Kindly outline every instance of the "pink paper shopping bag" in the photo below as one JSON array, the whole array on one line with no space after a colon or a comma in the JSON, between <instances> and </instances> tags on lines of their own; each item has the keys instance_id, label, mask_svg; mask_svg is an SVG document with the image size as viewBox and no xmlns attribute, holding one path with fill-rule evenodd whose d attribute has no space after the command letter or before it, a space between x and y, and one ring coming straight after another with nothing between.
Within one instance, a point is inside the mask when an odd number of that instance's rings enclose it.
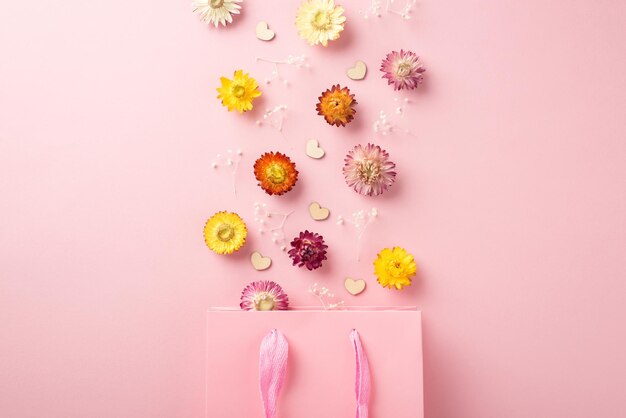
<instances>
[{"instance_id":1,"label":"pink paper shopping bag","mask_svg":"<svg viewBox=\"0 0 626 418\"><path fill-rule=\"evenodd\" d=\"M376 309L257 311L244 311L219 308L207 311L207 371L206 418L346 418L351 417L366 418L423 418L423 389L421 323L421 312L415 309Z\"/></svg>"}]
</instances>

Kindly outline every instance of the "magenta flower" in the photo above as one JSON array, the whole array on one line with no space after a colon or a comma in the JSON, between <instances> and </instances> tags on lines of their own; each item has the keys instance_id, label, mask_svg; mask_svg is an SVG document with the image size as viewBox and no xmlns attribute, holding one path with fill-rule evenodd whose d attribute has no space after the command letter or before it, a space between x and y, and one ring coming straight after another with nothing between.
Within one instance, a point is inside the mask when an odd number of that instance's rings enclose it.
<instances>
[{"instance_id":1,"label":"magenta flower","mask_svg":"<svg viewBox=\"0 0 626 418\"><path fill-rule=\"evenodd\" d=\"M293 265L297 265L301 267L305 266L309 270L313 270L322 266L322 261L327 259L326 254L326 249L329 247L325 244L322 236L316 233L310 232L307 230L300 233L298 237L294 238L291 243L292 249L289 250L288 254L293 260Z\"/></svg>"},{"instance_id":2,"label":"magenta flower","mask_svg":"<svg viewBox=\"0 0 626 418\"><path fill-rule=\"evenodd\" d=\"M389 154L378 146L373 144L367 144L366 146L360 145L355 146L346 156L343 171L347 185L352 188L361 195L370 196L376 196L381 194L389 188L395 181L396 173L394 170L396 166L393 162L389 161Z\"/></svg>"},{"instance_id":3,"label":"magenta flower","mask_svg":"<svg viewBox=\"0 0 626 418\"><path fill-rule=\"evenodd\" d=\"M401 50L400 52L393 51L386 56L382 63L380 70L384 73L383 78L388 78L388 84L394 84L394 90L409 89L415 89L423 80L423 74L426 70L423 67L417 55L410 51L405 51Z\"/></svg>"},{"instance_id":4,"label":"magenta flower","mask_svg":"<svg viewBox=\"0 0 626 418\"><path fill-rule=\"evenodd\" d=\"M247 285L242 292L240 307L244 310L256 310L260 311L279 310L287 310L289 302L287 294L283 290L281 286L272 281L256 281Z\"/></svg>"}]
</instances>

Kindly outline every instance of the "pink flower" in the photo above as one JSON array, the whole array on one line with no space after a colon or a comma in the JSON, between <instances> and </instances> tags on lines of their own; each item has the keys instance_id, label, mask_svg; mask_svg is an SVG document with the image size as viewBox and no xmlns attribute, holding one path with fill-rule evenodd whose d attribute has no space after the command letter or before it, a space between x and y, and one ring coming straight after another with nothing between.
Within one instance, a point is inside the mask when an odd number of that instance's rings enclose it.
<instances>
[{"instance_id":1,"label":"pink flower","mask_svg":"<svg viewBox=\"0 0 626 418\"><path fill-rule=\"evenodd\" d=\"M316 233L310 232L307 230L300 233L298 237L294 238L291 244L292 248L288 253L293 261L293 265L297 265L301 267L305 266L309 270L317 269L322 266L322 261L327 259L326 255L328 246L324 244L324 241L322 236Z\"/></svg>"},{"instance_id":2,"label":"pink flower","mask_svg":"<svg viewBox=\"0 0 626 418\"><path fill-rule=\"evenodd\" d=\"M247 285L242 292L240 307L244 310L256 310L260 311L277 310L287 310L289 302L287 294L283 290L281 286L272 281L256 281Z\"/></svg>"},{"instance_id":3,"label":"pink flower","mask_svg":"<svg viewBox=\"0 0 626 418\"><path fill-rule=\"evenodd\" d=\"M372 196L380 195L394 183L396 175L394 170L396 166L393 162L389 161L389 154L378 146L370 143L365 146L357 145L346 156L343 171L347 185L352 188L361 195Z\"/></svg>"},{"instance_id":4,"label":"pink flower","mask_svg":"<svg viewBox=\"0 0 626 418\"><path fill-rule=\"evenodd\" d=\"M423 67L417 55L410 51L405 51L401 50L400 52L393 51L386 56L382 63L380 70L384 73L383 78L388 78L388 84L394 84L394 90L409 89L415 89L423 80L423 74L426 70Z\"/></svg>"}]
</instances>

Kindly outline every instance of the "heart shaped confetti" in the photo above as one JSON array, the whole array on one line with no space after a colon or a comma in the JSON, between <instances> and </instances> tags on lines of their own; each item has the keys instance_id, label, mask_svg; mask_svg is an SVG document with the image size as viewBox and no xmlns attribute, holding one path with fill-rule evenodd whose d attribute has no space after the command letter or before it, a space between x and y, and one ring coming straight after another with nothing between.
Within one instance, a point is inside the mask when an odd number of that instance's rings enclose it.
<instances>
[{"instance_id":1,"label":"heart shaped confetti","mask_svg":"<svg viewBox=\"0 0 626 418\"><path fill-rule=\"evenodd\" d=\"M257 24L256 29L256 34L257 38L264 41L268 41L272 40L275 36L275 32L270 29L269 28L268 23L264 21L262 21Z\"/></svg>"},{"instance_id":2,"label":"heart shaped confetti","mask_svg":"<svg viewBox=\"0 0 626 418\"><path fill-rule=\"evenodd\" d=\"M314 220L319 221L325 220L329 217L330 213L329 209L327 208L321 207L321 205L320 204L316 202L312 202L309 206L309 212L311 216Z\"/></svg>"},{"instance_id":3,"label":"heart shaped confetti","mask_svg":"<svg viewBox=\"0 0 626 418\"><path fill-rule=\"evenodd\" d=\"M364 79L367 72L367 68L365 63L363 61L359 60L358 60L353 67L347 69L346 73L349 78L353 80L360 80Z\"/></svg>"},{"instance_id":4,"label":"heart shaped confetti","mask_svg":"<svg viewBox=\"0 0 626 418\"><path fill-rule=\"evenodd\" d=\"M346 278L344 282L344 285L346 289L349 293L353 295L357 295L361 293L365 290L366 284L366 282L362 279L358 279Z\"/></svg>"},{"instance_id":5,"label":"heart shaped confetti","mask_svg":"<svg viewBox=\"0 0 626 418\"><path fill-rule=\"evenodd\" d=\"M255 251L251 255L251 262L253 266L256 270L260 271L268 269L271 265L272 261L270 257L265 257L260 253Z\"/></svg>"},{"instance_id":6,"label":"heart shaped confetti","mask_svg":"<svg viewBox=\"0 0 626 418\"><path fill-rule=\"evenodd\" d=\"M306 144L306 152L307 156L308 156L315 159L320 159L325 155L325 151L319 146L319 142L317 140L313 139L309 139Z\"/></svg>"}]
</instances>

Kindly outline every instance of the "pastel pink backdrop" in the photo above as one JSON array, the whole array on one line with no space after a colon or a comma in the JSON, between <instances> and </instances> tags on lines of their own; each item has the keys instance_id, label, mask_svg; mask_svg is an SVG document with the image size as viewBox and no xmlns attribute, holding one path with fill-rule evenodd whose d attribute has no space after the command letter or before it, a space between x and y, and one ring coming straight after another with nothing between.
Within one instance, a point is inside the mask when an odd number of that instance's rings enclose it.
<instances>
[{"instance_id":1,"label":"pastel pink backdrop","mask_svg":"<svg viewBox=\"0 0 626 418\"><path fill-rule=\"evenodd\" d=\"M292 21L298 2L246 1L244 14L227 30L214 30L201 24L186 1L116 2L4 2L0 30L0 381L0 415L7 417L202 417L204 412L204 311L210 305L236 305L240 289L250 280L269 277L282 283L295 304L312 304L306 289L313 281L330 287L352 305L418 305L423 311L426 417L623 417L626 413L625 308L626 112L626 4L618 1L421 1L410 23L392 16L365 21L358 13L369 1L343 0L349 24L341 39L327 49L311 48L297 37ZM297 209L285 227L289 236L307 227L325 235L333 253L321 271L311 273L294 269L276 246L253 229L244 252L228 259L209 253L202 240L202 224L216 210L237 210L252 227L255 200L283 210ZM257 111L246 115L228 114L215 98L219 76L243 67L261 80L273 69L254 57L279 58L302 53L309 57L311 70L285 70L291 86L267 85ZM384 198L368 200L345 187L339 166L347 148L371 140L387 148L398 165L398 182ZM250 166L259 153L272 149L285 151L295 159L302 175L296 190L281 198L268 198L254 184ZM413 286L400 294L380 288L372 277L371 261L379 247L401 244L415 254L421 270ZM377 65L387 51L402 48L413 49L425 58L426 82L417 92L396 94L379 79ZM345 129L329 128L313 110L319 92L337 82L351 86L359 102L357 120ZM376 206L381 218L367 234L361 263L355 260L353 229L335 225L336 217ZM411 99L403 122L416 134L379 137L371 129L380 109L393 113L395 97ZM214 155L230 148L244 151L237 199L233 198L228 175L209 167ZM254 125L264 109L279 104L289 107L282 136L270 128ZM257 248L275 259L271 270L257 274L246 261L248 252ZM315 199L332 210L332 220L318 224L308 217L305 205ZM341 290L344 276L365 277L369 288L355 299ZM349 81L343 71L357 59L365 60L370 71L365 81ZM318 138L329 155L317 162L302 153L307 138ZM255 40L254 27L259 20L267 20L278 35L270 44Z\"/></svg>"}]
</instances>

